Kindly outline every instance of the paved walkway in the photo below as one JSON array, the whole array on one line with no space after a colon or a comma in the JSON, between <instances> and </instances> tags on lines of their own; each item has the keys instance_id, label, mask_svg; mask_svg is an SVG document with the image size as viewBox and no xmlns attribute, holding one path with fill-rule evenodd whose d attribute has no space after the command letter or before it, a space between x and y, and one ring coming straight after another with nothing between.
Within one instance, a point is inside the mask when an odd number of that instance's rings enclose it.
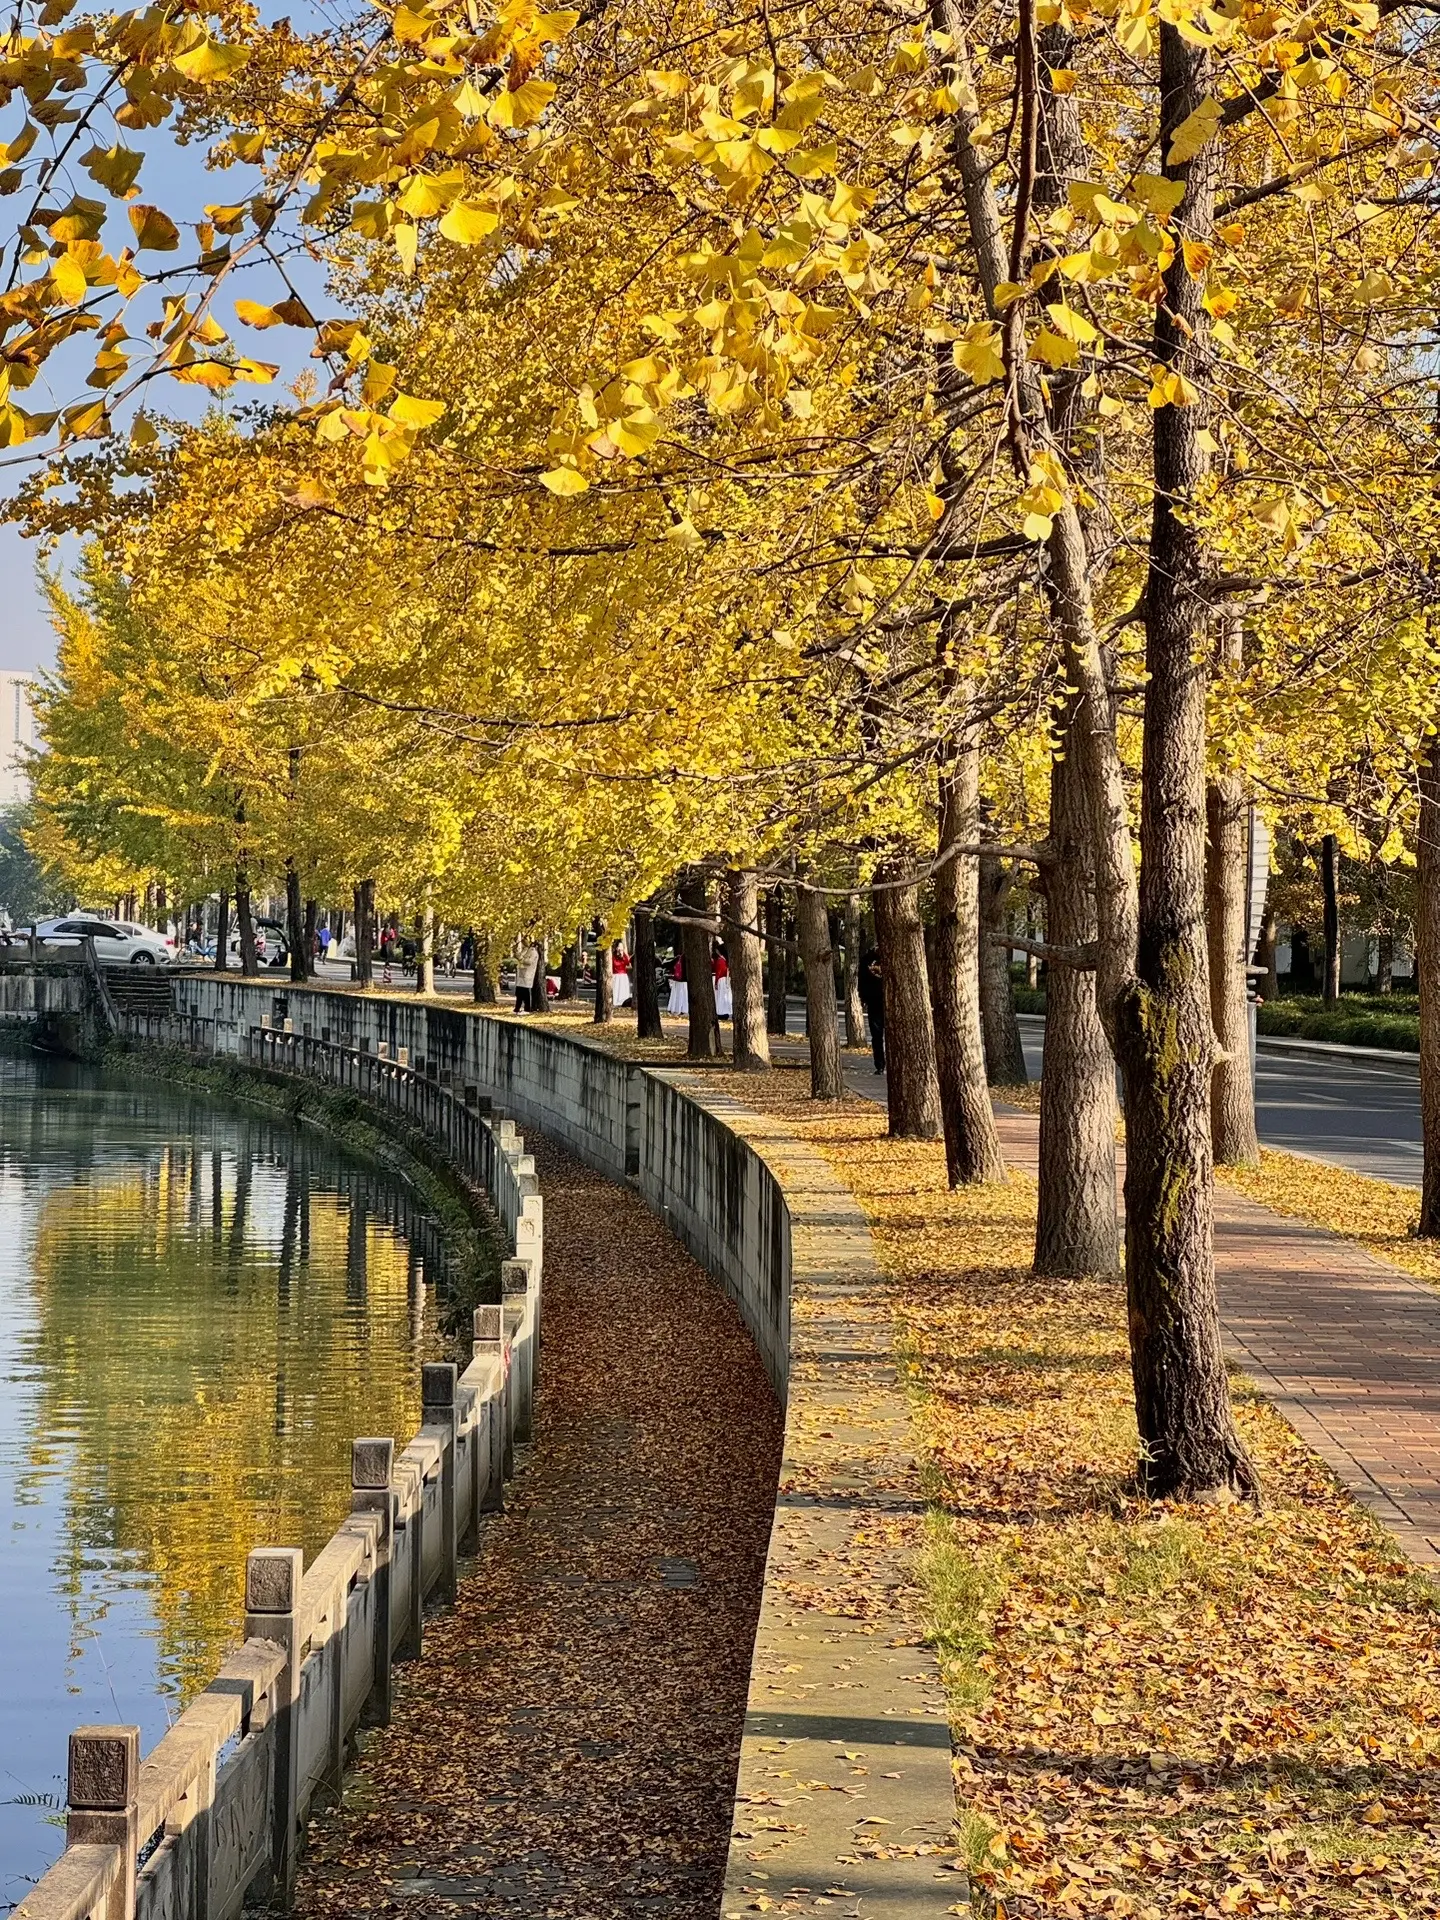
<instances>
[{"instance_id":1,"label":"paved walkway","mask_svg":"<svg viewBox=\"0 0 1440 1920\"><path fill-rule=\"evenodd\" d=\"M719 1911L730 1834L733 1791L782 1438L780 1415L748 1336L724 1295L629 1190L601 1179L537 1136L532 1138L546 1207L545 1332L536 1398L537 1444L509 1491L507 1512L490 1520L455 1607L427 1622L424 1660L398 1668L394 1724L374 1738L346 1786L346 1807L315 1822L301 1871L296 1913L329 1920L358 1913L510 1920L682 1920Z\"/></svg>"}]
</instances>

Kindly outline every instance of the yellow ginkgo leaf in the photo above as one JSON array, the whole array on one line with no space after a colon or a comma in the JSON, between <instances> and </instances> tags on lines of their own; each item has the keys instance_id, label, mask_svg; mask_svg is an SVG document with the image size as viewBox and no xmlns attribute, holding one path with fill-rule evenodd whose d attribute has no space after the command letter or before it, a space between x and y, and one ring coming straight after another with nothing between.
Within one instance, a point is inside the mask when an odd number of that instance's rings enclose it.
<instances>
[{"instance_id":1,"label":"yellow ginkgo leaf","mask_svg":"<svg viewBox=\"0 0 1440 1920\"><path fill-rule=\"evenodd\" d=\"M272 307L248 299L240 299L235 302L235 313L241 322L253 328L262 330L282 324L280 317Z\"/></svg>"},{"instance_id":2,"label":"yellow ginkgo leaf","mask_svg":"<svg viewBox=\"0 0 1440 1920\"><path fill-rule=\"evenodd\" d=\"M554 494L563 497L571 497L588 490L589 481L574 467L563 466L541 473L540 478L541 484Z\"/></svg>"},{"instance_id":3,"label":"yellow ginkgo leaf","mask_svg":"<svg viewBox=\"0 0 1440 1920\"><path fill-rule=\"evenodd\" d=\"M257 384L268 384L274 380L279 370L277 364L257 362L242 356L235 364L235 377L239 380Z\"/></svg>"},{"instance_id":4,"label":"yellow ginkgo leaf","mask_svg":"<svg viewBox=\"0 0 1440 1920\"><path fill-rule=\"evenodd\" d=\"M424 428L434 424L444 415L446 403L438 400L426 400L403 393L397 394L389 409L389 418L404 427L414 429Z\"/></svg>"},{"instance_id":5,"label":"yellow ginkgo leaf","mask_svg":"<svg viewBox=\"0 0 1440 1920\"><path fill-rule=\"evenodd\" d=\"M50 278L62 302L67 305L77 305L86 297L87 281L84 266L71 254L67 253L60 256L51 267Z\"/></svg>"},{"instance_id":6,"label":"yellow ginkgo leaf","mask_svg":"<svg viewBox=\"0 0 1440 1920\"><path fill-rule=\"evenodd\" d=\"M556 92L554 83L532 79L525 80L518 88L502 90L490 105L488 117L495 126L510 129L524 129L539 120Z\"/></svg>"},{"instance_id":7,"label":"yellow ginkgo leaf","mask_svg":"<svg viewBox=\"0 0 1440 1920\"><path fill-rule=\"evenodd\" d=\"M1194 159L1218 132L1222 118L1222 109L1219 101L1212 97L1206 97L1174 130L1166 157L1166 164L1172 166L1184 164Z\"/></svg>"},{"instance_id":8,"label":"yellow ginkgo leaf","mask_svg":"<svg viewBox=\"0 0 1440 1920\"><path fill-rule=\"evenodd\" d=\"M1060 368L1072 363L1078 358L1080 349L1076 342L1048 329L1041 331L1030 345L1030 357L1052 368Z\"/></svg>"},{"instance_id":9,"label":"yellow ginkgo leaf","mask_svg":"<svg viewBox=\"0 0 1440 1920\"><path fill-rule=\"evenodd\" d=\"M223 79L245 64L249 56L245 48L234 45L223 45L214 41L207 34L196 46L174 57L172 64L188 80L206 84Z\"/></svg>"},{"instance_id":10,"label":"yellow ginkgo leaf","mask_svg":"<svg viewBox=\"0 0 1440 1920\"><path fill-rule=\"evenodd\" d=\"M144 155L117 144L106 151L96 147L83 156L81 163L92 178L116 196L124 197L132 190L140 172Z\"/></svg>"},{"instance_id":11,"label":"yellow ginkgo leaf","mask_svg":"<svg viewBox=\"0 0 1440 1920\"><path fill-rule=\"evenodd\" d=\"M137 247L142 250L173 251L179 247L179 232L174 222L159 207L138 203L128 209L129 218L136 237Z\"/></svg>"},{"instance_id":12,"label":"yellow ginkgo leaf","mask_svg":"<svg viewBox=\"0 0 1440 1920\"><path fill-rule=\"evenodd\" d=\"M440 221L439 231L443 237L462 246L476 246L499 226L499 213L488 208L462 200L455 203Z\"/></svg>"}]
</instances>

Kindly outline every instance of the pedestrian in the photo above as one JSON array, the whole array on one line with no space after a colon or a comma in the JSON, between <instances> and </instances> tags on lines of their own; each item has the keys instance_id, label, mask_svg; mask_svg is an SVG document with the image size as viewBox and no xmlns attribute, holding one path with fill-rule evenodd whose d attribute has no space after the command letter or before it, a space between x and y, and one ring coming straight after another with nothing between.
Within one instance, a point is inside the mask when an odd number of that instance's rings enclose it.
<instances>
[{"instance_id":1,"label":"pedestrian","mask_svg":"<svg viewBox=\"0 0 1440 1920\"><path fill-rule=\"evenodd\" d=\"M473 966L475 947L475 937L472 929L466 932L461 942L458 957L458 966L460 971L469 972L473 970Z\"/></svg>"},{"instance_id":2,"label":"pedestrian","mask_svg":"<svg viewBox=\"0 0 1440 1920\"><path fill-rule=\"evenodd\" d=\"M683 954L677 954L671 970L667 1011L676 1016L688 1015L688 986L684 974Z\"/></svg>"},{"instance_id":3,"label":"pedestrian","mask_svg":"<svg viewBox=\"0 0 1440 1920\"><path fill-rule=\"evenodd\" d=\"M728 959L722 942L717 942L712 962L712 969L714 981L715 1008L717 1019L727 1019L731 1017L733 1008L733 997L729 974Z\"/></svg>"},{"instance_id":4,"label":"pedestrian","mask_svg":"<svg viewBox=\"0 0 1440 1920\"><path fill-rule=\"evenodd\" d=\"M858 989L869 1028L875 1072L882 1073L885 1067L884 1007L883 975L877 950L871 948L863 955L859 974Z\"/></svg>"},{"instance_id":5,"label":"pedestrian","mask_svg":"<svg viewBox=\"0 0 1440 1920\"><path fill-rule=\"evenodd\" d=\"M612 1006L617 1009L630 1003L632 996L630 977L630 958L621 942L615 942L612 951Z\"/></svg>"},{"instance_id":6,"label":"pedestrian","mask_svg":"<svg viewBox=\"0 0 1440 1920\"><path fill-rule=\"evenodd\" d=\"M316 935L319 951L319 957L322 961L327 959L332 939L332 932L327 921L319 927Z\"/></svg>"},{"instance_id":7,"label":"pedestrian","mask_svg":"<svg viewBox=\"0 0 1440 1920\"><path fill-rule=\"evenodd\" d=\"M514 1011L518 1013L535 1011L536 1005L535 990L542 966L542 957L538 944L532 941L524 946L517 961L516 974L516 997Z\"/></svg>"}]
</instances>

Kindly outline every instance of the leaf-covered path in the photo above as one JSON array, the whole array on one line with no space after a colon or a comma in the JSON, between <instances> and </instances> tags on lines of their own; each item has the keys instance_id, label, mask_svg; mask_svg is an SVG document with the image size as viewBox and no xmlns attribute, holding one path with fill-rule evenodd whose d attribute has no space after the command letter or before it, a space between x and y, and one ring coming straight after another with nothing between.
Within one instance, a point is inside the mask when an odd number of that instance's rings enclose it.
<instances>
[{"instance_id":1,"label":"leaf-covered path","mask_svg":"<svg viewBox=\"0 0 1440 1920\"><path fill-rule=\"evenodd\" d=\"M345 1806L313 1824L296 1909L307 1920L361 1913L481 1917L485 1920L683 1920L718 1909L755 1625L779 1459L782 1420L752 1345L730 1303L630 1191L612 1185L538 1138L533 1141L546 1209L545 1321L536 1406L536 1443L461 1585L457 1607L428 1621L423 1660L398 1668L395 1717L347 1778Z\"/></svg>"}]
</instances>

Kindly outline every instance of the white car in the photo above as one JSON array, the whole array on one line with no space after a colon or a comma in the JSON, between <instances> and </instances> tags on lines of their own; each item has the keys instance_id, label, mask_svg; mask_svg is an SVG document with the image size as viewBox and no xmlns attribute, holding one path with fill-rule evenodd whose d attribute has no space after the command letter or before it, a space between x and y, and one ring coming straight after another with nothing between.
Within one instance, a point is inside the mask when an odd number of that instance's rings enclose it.
<instances>
[{"instance_id":1,"label":"white car","mask_svg":"<svg viewBox=\"0 0 1440 1920\"><path fill-rule=\"evenodd\" d=\"M175 937L136 925L82 914L75 914L68 917L39 923L35 930L41 942L52 947L76 947L86 935L93 939L97 959L104 964L160 965L173 963L175 959Z\"/></svg>"}]
</instances>

